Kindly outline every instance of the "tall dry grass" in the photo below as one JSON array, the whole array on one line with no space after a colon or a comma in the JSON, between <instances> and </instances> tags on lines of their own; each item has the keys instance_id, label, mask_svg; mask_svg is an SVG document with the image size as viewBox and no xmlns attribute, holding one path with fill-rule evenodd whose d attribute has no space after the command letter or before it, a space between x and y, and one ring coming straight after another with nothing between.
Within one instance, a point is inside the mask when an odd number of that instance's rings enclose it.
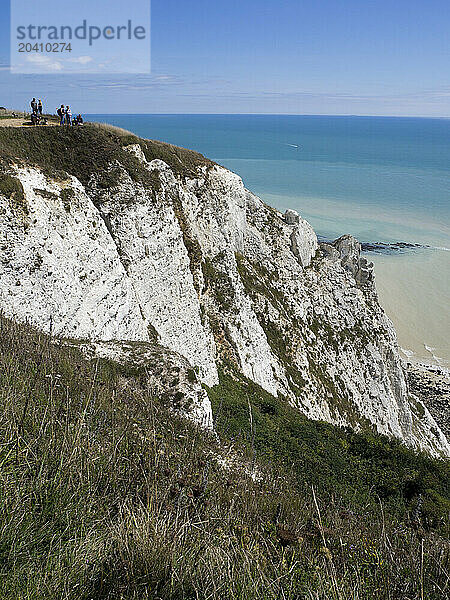
<instances>
[{"instance_id":1,"label":"tall dry grass","mask_svg":"<svg viewBox=\"0 0 450 600\"><path fill-rule=\"evenodd\" d=\"M442 535L411 526L385 512L383 502L375 515L360 504L352 505L333 495L325 499L313 490L300 490L287 465L255 460L263 479L251 478L246 473L255 456L222 437L222 446L187 422L176 418L148 387L145 369L126 368L103 360L85 361L76 348L57 345L45 336L0 318L0 598L9 600L76 599L309 599L441 599L449 596L449 547ZM279 526L295 534L297 542L282 543ZM219 467L217 456L225 461L234 453L239 458L227 468Z\"/></svg>"}]
</instances>

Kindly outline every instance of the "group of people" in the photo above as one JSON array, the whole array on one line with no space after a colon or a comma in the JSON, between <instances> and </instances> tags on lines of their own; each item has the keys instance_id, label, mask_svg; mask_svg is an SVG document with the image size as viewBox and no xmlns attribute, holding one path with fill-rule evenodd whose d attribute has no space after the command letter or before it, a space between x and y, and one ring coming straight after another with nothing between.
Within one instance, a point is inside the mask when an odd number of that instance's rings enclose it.
<instances>
[{"instance_id":1,"label":"group of people","mask_svg":"<svg viewBox=\"0 0 450 600\"><path fill-rule=\"evenodd\" d=\"M67 125L67 126L82 125L84 121L80 113L73 120L72 116L72 112L69 105L65 106L62 104L56 111L56 112L60 119L60 126ZM30 102L31 108L31 121L33 125L47 125L47 119L43 115L43 104L41 98L37 101L34 97Z\"/></svg>"},{"instance_id":2,"label":"group of people","mask_svg":"<svg viewBox=\"0 0 450 600\"><path fill-rule=\"evenodd\" d=\"M62 104L56 111L60 119L60 126L67 125L67 126L78 125L82 125L84 121L80 113L75 119L72 119L72 112L69 105L65 106Z\"/></svg>"},{"instance_id":3,"label":"group of people","mask_svg":"<svg viewBox=\"0 0 450 600\"><path fill-rule=\"evenodd\" d=\"M32 114L36 114L42 116L43 108L42 100L40 98L37 102L35 98L33 98L30 104L31 104Z\"/></svg>"},{"instance_id":4,"label":"group of people","mask_svg":"<svg viewBox=\"0 0 450 600\"><path fill-rule=\"evenodd\" d=\"M41 124L46 125L48 120L43 116L43 106L41 98L37 101L33 98L30 103L31 107L31 121L33 125L37 125Z\"/></svg>"}]
</instances>

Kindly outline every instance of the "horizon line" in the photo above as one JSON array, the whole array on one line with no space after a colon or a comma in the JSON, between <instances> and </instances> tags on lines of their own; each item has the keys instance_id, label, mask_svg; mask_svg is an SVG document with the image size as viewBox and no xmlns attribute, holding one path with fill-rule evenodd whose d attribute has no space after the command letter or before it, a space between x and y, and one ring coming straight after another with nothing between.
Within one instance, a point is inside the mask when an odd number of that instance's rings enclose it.
<instances>
[{"instance_id":1,"label":"horizon line","mask_svg":"<svg viewBox=\"0 0 450 600\"><path fill-rule=\"evenodd\" d=\"M450 116L410 115L392 115L388 114L384 115L358 114L340 114L318 113L243 113L234 112L230 113L214 112L193 112L189 113L179 112L168 113L162 112L154 112L148 113L144 112L116 113L84 112L85 115L124 116L212 116L281 116L324 117L344 117L367 118L394 118L432 119L449 120Z\"/></svg>"}]
</instances>

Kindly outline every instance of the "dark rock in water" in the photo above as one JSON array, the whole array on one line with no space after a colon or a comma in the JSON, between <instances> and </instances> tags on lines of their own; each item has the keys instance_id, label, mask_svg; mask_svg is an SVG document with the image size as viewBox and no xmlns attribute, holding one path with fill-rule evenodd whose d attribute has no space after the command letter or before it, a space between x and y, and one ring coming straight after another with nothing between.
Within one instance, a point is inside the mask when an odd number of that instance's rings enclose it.
<instances>
[{"instance_id":1,"label":"dark rock in water","mask_svg":"<svg viewBox=\"0 0 450 600\"><path fill-rule=\"evenodd\" d=\"M363 252L387 253L396 252L404 252L428 247L420 244L415 243L401 242L391 242L387 243L383 242L362 242L361 247Z\"/></svg>"},{"instance_id":2,"label":"dark rock in water","mask_svg":"<svg viewBox=\"0 0 450 600\"><path fill-rule=\"evenodd\" d=\"M361 242L360 244L362 252L366 252L383 253L387 254L397 252L405 252L428 248L430 246L413 243L399 241L397 242ZM318 236L318 238L322 245L332 245L336 242L331 241L324 237Z\"/></svg>"}]
</instances>

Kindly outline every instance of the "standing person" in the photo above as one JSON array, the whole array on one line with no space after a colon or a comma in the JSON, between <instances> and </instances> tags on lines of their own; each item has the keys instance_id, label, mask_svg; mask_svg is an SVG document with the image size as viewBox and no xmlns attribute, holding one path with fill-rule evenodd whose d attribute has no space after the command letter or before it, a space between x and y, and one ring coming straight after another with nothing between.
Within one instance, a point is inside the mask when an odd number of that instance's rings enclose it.
<instances>
[{"instance_id":1,"label":"standing person","mask_svg":"<svg viewBox=\"0 0 450 600\"><path fill-rule=\"evenodd\" d=\"M38 100L38 104L37 106L39 115L42 115L43 110L43 106L42 101L41 99Z\"/></svg>"},{"instance_id":2,"label":"standing person","mask_svg":"<svg viewBox=\"0 0 450 600\"><path fill-rule=\"evenodd\" d=\"M32 113L36 113L37 115L37 103L35 98L33 98L30 104L31 105Z\"/></svg>"},{"instance_id":3,"label":"standing person","mask_svg":"<svg viewBox=\"0 0 450 600\"><path fill-rule=\"evenodd\" d=\"M69 106L66 106L65 114L66 120L66 125L71 126L71 120L72 114L71 110Z\"/></svg>"},{"instance_id":4,"label":"standing person","mask_svg":"<svg viewBox=\"0 0 450 600\"><path fill-rule=\"evenodd\" d=\"M64 105L61 105L61 107L57 109L57 114L60 118L60 126L63 126L64 124L64 120L65 112Z\"/></svg>"}]
</instances>

